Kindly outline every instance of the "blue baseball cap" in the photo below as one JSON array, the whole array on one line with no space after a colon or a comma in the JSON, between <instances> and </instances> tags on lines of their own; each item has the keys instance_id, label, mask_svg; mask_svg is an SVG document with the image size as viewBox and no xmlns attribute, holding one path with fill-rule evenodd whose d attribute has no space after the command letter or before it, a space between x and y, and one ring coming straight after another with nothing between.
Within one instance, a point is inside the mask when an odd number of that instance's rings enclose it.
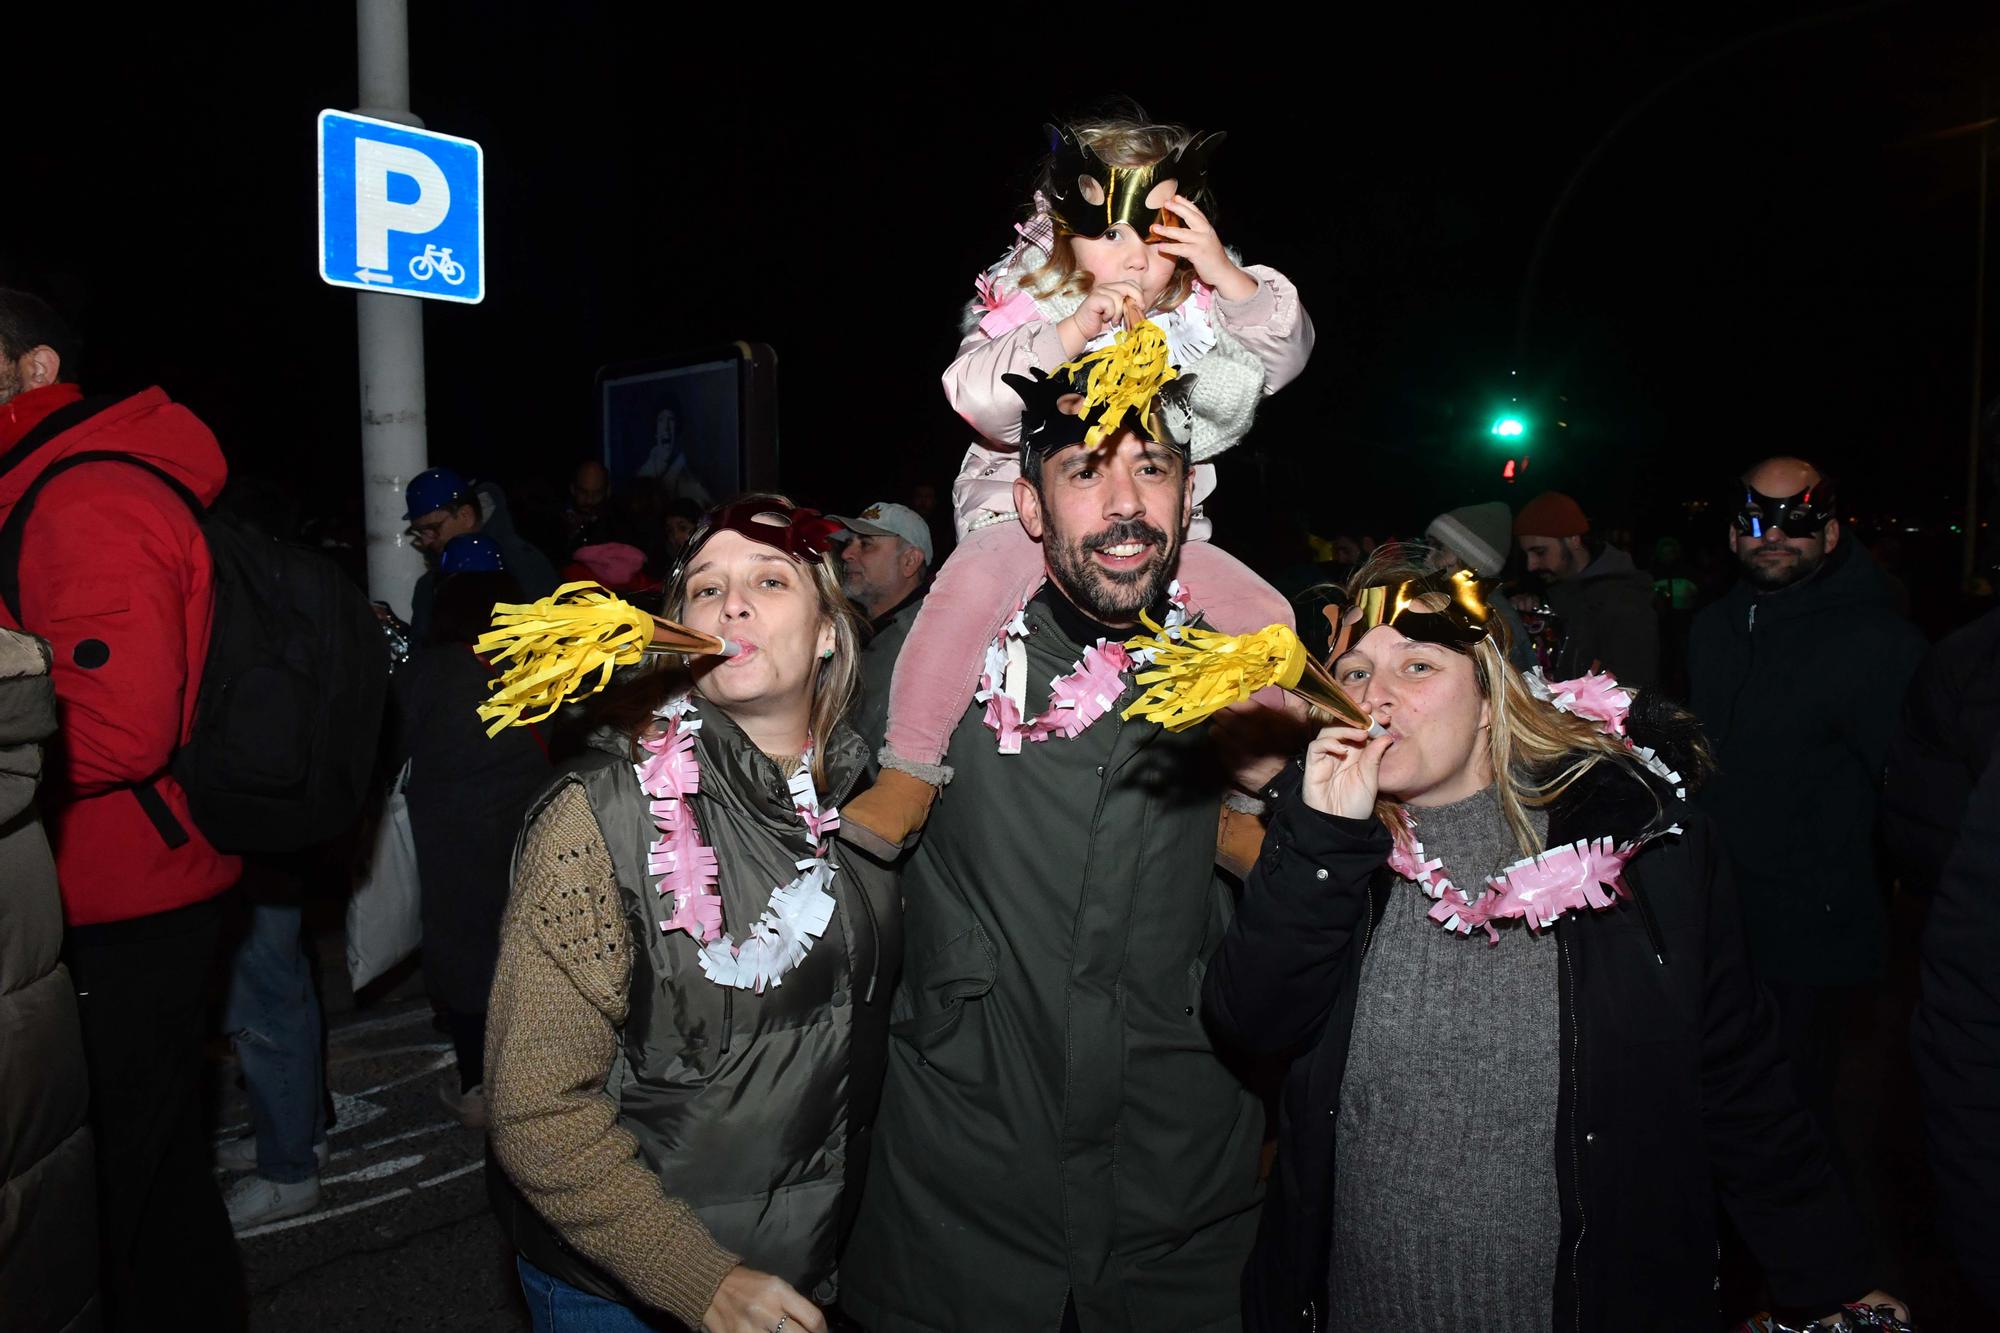
<instances>
[{"instance_id":1,"label":"blue baseball cap","mask_svg":"<svg viewBox=\"0 0 2000 1333\"><path fill-rule=\"evenodd\" d=\"M471 488L462 476L451 468L433 468L418 475L406 486L406 501L409 510L403 515L405 522L471 497Z\"/></svg>"},{"instance_id":2,"label":"blue baseball cap","mask_svg":"<svg viewBox=\"0 0 2000 1333\"><path fill-rule=\"evenodd\" d=\"M479 534L462 534L446 543L439 555L439 569L446 574L473 572L504 572L505 564L499 548L490 538Z\"/></svg>"}]
</instances>

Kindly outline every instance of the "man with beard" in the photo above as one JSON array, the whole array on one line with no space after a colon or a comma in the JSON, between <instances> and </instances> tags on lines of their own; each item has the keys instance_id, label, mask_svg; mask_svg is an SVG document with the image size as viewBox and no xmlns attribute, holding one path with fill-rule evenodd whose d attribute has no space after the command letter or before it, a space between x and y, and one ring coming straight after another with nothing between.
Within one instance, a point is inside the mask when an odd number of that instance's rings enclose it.
<instances>
[{"instance_id":1,"label":"man with beard","mask_svg":"<svg viewBox=\"0 0 2000 1333\"><path fill-rule=\"evenodd\" d=\"M1262 1117L1257 1101L1215 1053L1198 1008L1203 969L1227 922L1231 897L1211 864L1225 780L1203 726L1176 734L1118 713L1134 696L1133 669L1117 645L1170 613L1169 593L1191 513L1193 480L1186 454L1150 414L1091 447L1067 381L1010 379L1028 401L1015 501L1025 529L1042 544L1047 581L989 655L987 687L957 725L946 760L957 773L905 869L905 974L892 1006L892 1047L868 1190L842 1268L842 1306L876 1333L1238 1329L1240 1275L1254 1236Z\"/></svg>"},{"instance_id":2,"label":"man with beard","mask_svg":"<svg viewBox=\"0 0 2000 1333\"><path fill-rule=\"evenodd\" d=\"M1552 680L1572 679L1594 669L1610 672L1623 684L1642 689L1658 686L1660 658L1658 624L1651 577L1635 565L1629 553L1602 540L1575 499L1551 490L1527 502L1512 527L1529 574L1543 579L1543 593L1515 597L1517 609L1532 610L1543 600L1558 619L1563 633L1549 670Z\"/></svg>"},{"instance_id":3,"label":"man with beard","mask_svg":"<svg viewBox=\"0 0 2000 1333\"><path fill-rule=\"evenodd\" d=\"M919 513L900 504L879 501L852 518L835 517L848 534L840 549L843 590L868 620L871 632L862 656L862 681L849 722L869 745L871 757L882 747L886 735L890 688L899 654L923 601L933 561L932 535Z\"/></svg>"},{"instance_id":4,"label":"man with beard","mask_svg":"<svg viewBox=\"0 0 2000 1333\"><path fill-rule=\"evenodd\" d=\"M1737 872L1751 958L1778 1003L1782 1031L1802 1098L1835 1143L1830 1111L1845 1008L1883 973L1887 922L1873 839L1881 775L1907 685L1925 649L1921 635L1892 611L1888 584L1859 541L1843 540L1831 481L1804 459L1776 456L1757 465L1741 479L1729 538L1742 578L1726 597L1695 617L1688 654L1692 706L1710 738L1720 771L1698 799L1717 824Z\"/></svg>"}]
</instances>

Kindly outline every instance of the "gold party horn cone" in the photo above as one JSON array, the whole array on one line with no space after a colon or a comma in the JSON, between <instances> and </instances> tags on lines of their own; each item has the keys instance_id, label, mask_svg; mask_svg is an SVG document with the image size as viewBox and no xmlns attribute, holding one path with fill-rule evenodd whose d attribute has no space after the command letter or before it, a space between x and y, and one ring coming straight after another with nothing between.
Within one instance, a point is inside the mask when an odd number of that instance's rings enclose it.
<instances>
[{"instance_id":1,"label":"gold party horn cone","mask_svg":"<svg viewBox=\"0 0 2000 1333\"><path fill-rule=\"evenodd\" d=\"M531 604L495 605L491 630L476 641L475 649L506 669L492 685L492 697L477 707L491 737L510 725L525 725L548 718L564 702L602 690L617 667L635 665L649 652L685 655L735 655L736 644L643 611L592 582L574 582Z\"/></svg>"},{"instance_id":2,"label":"gold party horn cone","mask_svg":"<svg viewBox=\"0 0 2000 1333\"><path fill-rule=\"evenodd\" d=\"M1274 685L1306 700L1330 720L1369 729L1370 720L1307 650L1291 626L1275 624L1253 633L1229 635L1187 626L1169 635L1148 617L1141 616L1153 636L1128 639L1126 648L1147 654L1147 667L1135 676L1143 692L1121 715L1127 719L1137 715L1176 732L1198 724L1218 711Z\"/></svg>"}]
</instances>

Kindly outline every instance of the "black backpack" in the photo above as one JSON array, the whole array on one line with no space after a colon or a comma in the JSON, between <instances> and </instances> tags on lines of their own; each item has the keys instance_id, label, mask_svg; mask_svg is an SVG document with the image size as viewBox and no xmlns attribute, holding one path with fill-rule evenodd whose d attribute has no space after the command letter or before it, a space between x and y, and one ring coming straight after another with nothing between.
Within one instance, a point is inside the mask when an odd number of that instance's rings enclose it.
<instances>
[{"instance_id":1,"label":"black backpack","mask_svg":"<svg viewBox=\"0 0 2000 1333\"><path fill-rule=\"evenodd\" d=\"M195 823L216 848L233 853L278 853L302 850L340 833L357 817L370 793L390 668L387 641L363 593L325 556L255 531L224 514L210 513L181 481L144 459L113 451L84 451L56 460L31 483L0 527L0 595L19 624L20 556L27 518L40 491L63 471L89 463L118 463L142 468L161 480L188 505L201 529L212 560L215 605L191 734L171 760L170 771L185 791ZM108 404L98 399L59 410L10 452L13 462ZM188 836L150 782L134 787L135 795L170 848L184 844Z\"/></svg>"}]
</instances>

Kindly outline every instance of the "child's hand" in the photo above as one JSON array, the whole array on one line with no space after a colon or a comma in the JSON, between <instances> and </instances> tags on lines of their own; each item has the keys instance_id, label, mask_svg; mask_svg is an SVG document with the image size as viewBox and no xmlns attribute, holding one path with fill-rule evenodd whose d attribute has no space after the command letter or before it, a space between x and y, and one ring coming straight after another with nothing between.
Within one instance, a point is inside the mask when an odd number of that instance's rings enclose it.
<instances>
[{"instance_id":1,"label":"child's hand","mask_svg":"<svg viewBox=\"0 0 2000 1333\"><path fill-rule=\"evenodd\" d=\"M1070 357L1078 356L1090 341L1124 320L1128 302L1144 314L1144 296L1137 284L1125 280L1099 284L1085 297L1075 313L1060 322L1058 330L1062 337L1066 354Z\"/></svg>"},{"instance_id":2,"label":"child's hand","mask_svg":"<svg viewBox=\"0 0 2000 1333\"><path fill-rule=\"evenodd\" d=\"M1159 252L1189 261L1199 279L1227 300L1242 301L1257 293L1257 282L1230 258L1214 228L1190 199L1176 193L1166 207L1185 224L1178 226L1156 223L1152 229Z\"/></svg>"}]
</instances>

